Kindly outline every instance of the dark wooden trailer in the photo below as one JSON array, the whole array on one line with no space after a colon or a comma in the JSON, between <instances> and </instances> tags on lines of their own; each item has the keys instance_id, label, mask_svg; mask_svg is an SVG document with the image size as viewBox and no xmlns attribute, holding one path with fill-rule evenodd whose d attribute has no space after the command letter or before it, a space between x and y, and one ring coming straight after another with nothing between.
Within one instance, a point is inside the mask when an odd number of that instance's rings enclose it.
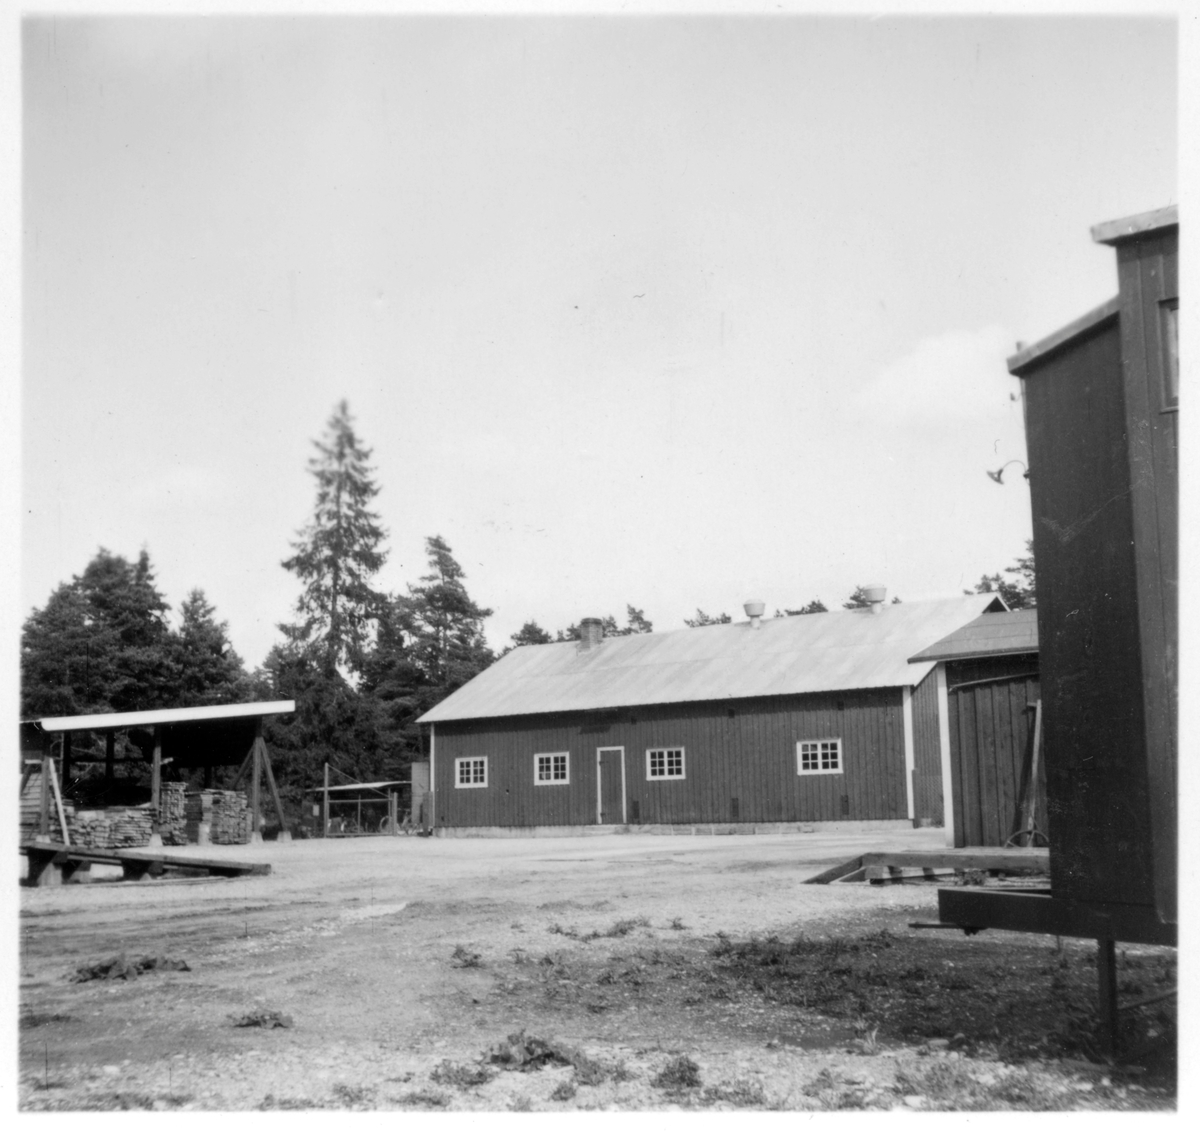
<instances>
[{"instance_id":1,"label":"dark wooden trailer","mask_svg":"<svg viewBox=\"0 0 1200 1131\"><path fill-rule=\"evenodd\" d=\"M1009 361L1009 370L1023 380L1038 592L1038 621L1049 815L1053 828L1048 891L1017 895L977 890L941 891L939 900L941 920L972 929L995 927L1098 939L1101 1004L1109 1040L1116 1039L1115 941L1176 945L1176 829L1178 506L1177 439L1178 407L1178 215L1174 207L1093 228L1094 239L1117 248L1120 295Z\"/></svg>"}]
</instances>

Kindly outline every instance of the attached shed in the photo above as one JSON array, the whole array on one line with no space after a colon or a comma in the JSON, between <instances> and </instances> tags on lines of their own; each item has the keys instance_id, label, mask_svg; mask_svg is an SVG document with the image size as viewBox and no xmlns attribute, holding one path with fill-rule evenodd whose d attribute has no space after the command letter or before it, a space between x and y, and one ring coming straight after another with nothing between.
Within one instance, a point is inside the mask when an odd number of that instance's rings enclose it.
<instances>
[{"instance_id":1,"label":"attached shed","mask_svg":"<svg viewBox=\"0 0 1200 1131\"><path fill-rule=\"evenodd\" d=\"M1002 602L990 594L781 618L750 620L661 633L603 639L597 621L586 621L583 640L517 648L420 718L430 731L432 825L435 830L582 826L852 822L941 823L941 695L931 662L909 664L909 657Z\"/></svg>"},{"instance_id":2,"label":"attached shed","mask_svg":"<svg viewBox=\"0 0 1200 1131\"><path fill-rule=\"evenodd\" d=\"M913 663L937 663L937 679L944 680L947 696L947 757L942 776L944 822L948 847L1003 846L1025 826L1032 814L1039 832L1048 837L1044 759L1035 757L1040 698L1036 609L987 612L911 658ZM1036 788L1030 794L1030 780L1036 769Z\"/></svg>"}]
</instances>

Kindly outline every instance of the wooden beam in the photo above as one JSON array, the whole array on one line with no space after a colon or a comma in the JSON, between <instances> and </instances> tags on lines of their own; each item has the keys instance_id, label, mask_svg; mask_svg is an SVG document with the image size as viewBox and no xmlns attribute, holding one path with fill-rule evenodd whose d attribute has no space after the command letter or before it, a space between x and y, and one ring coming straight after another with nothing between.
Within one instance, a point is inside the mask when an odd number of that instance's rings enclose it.
<instances>
[{"instance_id":1,"label":"wooden beam","mask_svg":"<svg viewBox=\"0 0 1200 1131\"><path fill-rule=\"evenodd\" d=\"M69 834L63 802L57 778L54 771L53 762L51 757L50 766L49 781L54 797L64 844L70 846Z\"/></svg>"},{"instance_id":2,"label":"wooden beam","mask_svg":"<svg viewBox=\"0 0 1200 1131\"><path fill-rule=\"evenodd\" d=\"M50 753L50 739L48 734L43 737L43 754L41 768L39 830L39 834L43 839L48 839L50 834L50 807L51 803L49 778L53 771L53 765Z\"/></svg>"},{"instance_id":3,"label":"wooden beam","mask_svg":"<svg viewBox=\"0 0 1200 1131\"><path fill-rule=\"evenodd\" d=\"M151 807L153 826L154 831L159 831L161 822L160 815L161 791L162 756L162 733L159 727L155 726L153 732L153 747L151 789L152 790Z\"/></svg>"},{"instance_id":4,"label":"wooden beam","mask_svg":"<svg viewBox=\"0 0 1200 1131\"><path fill-rule=\"evenodd\" d=\"M63 736L62 753L61 776L61 788L64 792L69 785L71 766L72 744L72 735L65 732Z\"/></svg>"},{"instance_id":5,"label":"wooden beam","mask_svg":"<svg viewBox=\"0 0 1200 1131\"><path fill-rule=\"evenodd\" d=\"M268 751L264 740L260 737L256 741L261 744L261 757L267 780L268 785L280 824L281 832L287 832L287 827L284 812L278 792Z\"/></svg>"},{"instance_id":6,"label":"wooden beam","mask_svg":"<svg viewBox=\"0 0 1200 1131\"><path fill-rule=\"evenodd\" d=\"M256 731L256 737L251 749L252 768L251 784L252 834L261 834L261 816L260 812L262 767L261 751L262 747L261 738L261 719Z\"/></svg>"}]
</instances>

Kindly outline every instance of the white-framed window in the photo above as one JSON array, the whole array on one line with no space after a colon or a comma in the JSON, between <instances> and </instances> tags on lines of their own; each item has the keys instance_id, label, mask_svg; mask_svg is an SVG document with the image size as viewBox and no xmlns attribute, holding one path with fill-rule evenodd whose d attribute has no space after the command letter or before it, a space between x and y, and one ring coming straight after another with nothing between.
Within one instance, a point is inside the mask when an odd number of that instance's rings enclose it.
<instances>
[{"instance_id":1,"label":"white-framed window","mask_svg":"<svg viewBox=\"0 0 1200 1131\"><path fill-rule=\"evenodd\" d=\"M648 780L667 779L685 779L685 750L681 747L673 748L655 748L646 750L646 775Z\"/></svg>"},{"instance_id":2,"label":"white-framed window","mask_svg":"<svg viewBox=\"0 0 1200 1131\"><path fill-rule=\"evenodd\" d=\"M804 740L797 742L797 774L841 774L843 770L841 738L814 740Z\"/></svg>"},{"instance_id":3,"label":"white-framed window","mask_svg":"<svg viewBox=\"0 0 1200 1131\"><path fill-rule=\"evenodd\" d=\"M463 757L455 759L455 788L486 788L488 784L488 758L484 757Z\"/></svg>"},{"instance_id":4,"label":"white-framed window","mask_svg":"<svg viewBox=\"0 0 1200 1131\"><path fill-rule=\"evenodd\" d=\"M565 752L559 753L534 754L534 785L542 785L569 784L569 753Z\"/></svg>"}]
</instances>

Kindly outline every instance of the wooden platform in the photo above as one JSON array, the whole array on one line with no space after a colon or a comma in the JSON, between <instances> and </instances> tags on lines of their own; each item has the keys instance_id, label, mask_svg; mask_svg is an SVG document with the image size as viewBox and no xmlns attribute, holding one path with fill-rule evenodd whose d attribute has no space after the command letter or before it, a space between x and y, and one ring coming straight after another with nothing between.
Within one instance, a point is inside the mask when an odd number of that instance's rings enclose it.
<instances>
[{"instance_id":1,"label":"wooden platform","mask_svg":"<svg viewBox=\"0 0 1200 1131\"><path fill-rule=\"evenodd\" d=\"M26 884L32 886L52 886L75 880L83 880L93 864L121 866L125 880L143 880L159 876L169 871L176 873L228 877L270 874L271 866L266 863L252 863L169 854L146 849L99 849L76 847L50 842L25 842L20 847L20 852L28 857L29 865Z\"/></svg>"},{"instance_id":2,"label":"wooden platform","mask_svg":"<svg viewBox=\"0 0 1200 1131\"><path fill-rule=\"evenodd\" d=\"M1017 849L949 849L931 852L901 851L864 854L839 863L804 882L810 884L825 884L835 882L863 882L882 883L949 878L959 873L975 871L996 875L1047 875L1049 871L1049 849L1021 848Z\"/></svg>"}]
</instances>

